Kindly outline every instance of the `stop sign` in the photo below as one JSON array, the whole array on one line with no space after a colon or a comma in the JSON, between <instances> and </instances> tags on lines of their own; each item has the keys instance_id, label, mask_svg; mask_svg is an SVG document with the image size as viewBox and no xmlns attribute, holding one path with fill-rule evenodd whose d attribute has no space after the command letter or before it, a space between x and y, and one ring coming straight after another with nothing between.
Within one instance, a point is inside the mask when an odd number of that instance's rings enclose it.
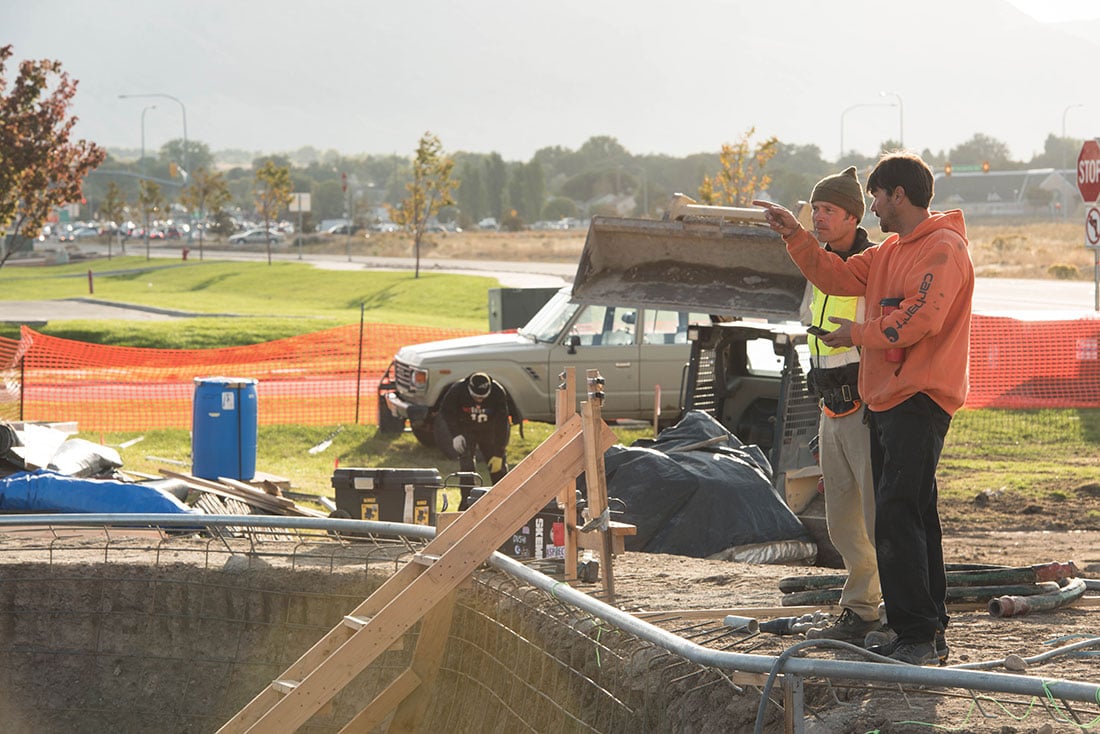
<instances>
[{"instance_id":1,"label":"stop sign","mask_svg":"<svg viewBox=\"0 0 1100 734\"><path fill-rule=\"evenodd\" d=\"M1077 175L1077 186L1085 203L1095 202L1100 194L1100 142L1095 139L1085 141L1078 156Z\"/></svg>"}]
</instances>

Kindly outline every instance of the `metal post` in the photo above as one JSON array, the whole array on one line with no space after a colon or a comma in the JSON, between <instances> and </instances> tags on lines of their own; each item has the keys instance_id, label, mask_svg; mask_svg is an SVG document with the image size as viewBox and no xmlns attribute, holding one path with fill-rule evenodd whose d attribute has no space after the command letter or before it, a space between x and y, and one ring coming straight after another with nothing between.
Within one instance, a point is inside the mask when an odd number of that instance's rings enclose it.
<instances>
[{"instance_id":1,"label":"metal post","mask_svg":"<svg viewBox=\"0 0 1100 734\"><path fill-rule=\"evenodd\" d=\"M895 91L881 91L879 96L894 96L897 100L897 105L899 109L899 145L904 149L904 131L903 108L903 103L901 95Z\"/></svg>"},{"instance_id":2,"label":"metal post","mask_svg":"<svg viewBox=\"0 0 1100 734\"><path fill-rule=\"evenodd\" d=\"M148 105L143 108L141 116L141 184L140 189L143 196L146 192L146 185L145 142L145 113L151 109L156 109L156 105ZM142 207L144 219L143 230L143 237L148 260L150 256L149 249L149 232L148 234L149 222L148 211L146 203L143 200Z\"/></svg>"},{"instance_id":3,"label":"metal post","mask_svg":"<svg viewBox=\"0 0 1100 734\"><path fill-rule=\"evenodd\" d=\"M845 118L848 112L859 108L870 107L894 107L895 103L859 103L845 108L842 112L840 120L840 154L838 162L842 159L845 153L844 146L844 130Z\"/></svg>"},{"instance_id":4,"label":"metal post","mask_svg":"<svg viewBox=\"0 0 1100 734\"><path fill-rule=\"evenodd\" d=\"M1062 154L1061 169L1064 170L1067 164L1066 159L1066 116L1070 109L1085 107L1083 104L1074 104L1068 106L1064 109L1062 114L1061 141Z\"/></svg>"}]
</instances>

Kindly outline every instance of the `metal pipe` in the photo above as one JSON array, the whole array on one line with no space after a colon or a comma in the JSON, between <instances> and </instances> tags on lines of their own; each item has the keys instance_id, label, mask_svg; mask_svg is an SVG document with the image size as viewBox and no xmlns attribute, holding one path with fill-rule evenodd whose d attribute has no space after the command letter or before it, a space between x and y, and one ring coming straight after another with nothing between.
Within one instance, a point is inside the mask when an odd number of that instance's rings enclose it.
<instances>
[{"instance_id":1,"label":"metal pipe","mask_svg":"<svg viewBox=\"0 0 1100 734\"><path fill-rule=\"evenodd\" d=\"M1054 609L1073 602L1084 594L1087 587L1083 579L1071 579L1060 589L1047 593L1031 596L1018 596L1006 595L991 599L988 604L989 613L994 617L1008 617L1025 615L1033 611L1044 611Z\"/></svg>"},{"instance_id":2,"label":"metal pipe","mask_svg":"<svg viewBox=\"0 0 1100 734\"><path fill-rule=\"evenodd\" d=\"M765 674L783 671L792 675L921 686L962 688L1093 703L1100 699L1100 684L1065 680L1053 680L1021 675L951 668L938 668L854 661L758 655L709 649L683 639L495 551L488 560L489 565L591 615L698 665ZM82 515L22 515L0 516L0 526L78 526L101 525L117 527L151 526L192 528L199 524L221 527L228 526L276 527L394 535L427 539L435 536L435 528L428 526L341 519L273 516L128 514L86 514ZM866 655L872 655L862 648L833 640L812 640L799 643L800 649L812 647L811 643Z\"/></svg>"}]
</instances>

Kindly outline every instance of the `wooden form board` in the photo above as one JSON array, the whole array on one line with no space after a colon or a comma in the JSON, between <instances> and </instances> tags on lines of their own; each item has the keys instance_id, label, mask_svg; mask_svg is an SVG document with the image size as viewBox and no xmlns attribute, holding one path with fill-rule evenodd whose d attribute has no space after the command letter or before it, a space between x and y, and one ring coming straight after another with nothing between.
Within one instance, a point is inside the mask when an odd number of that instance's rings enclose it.
<instances>
[{"instance_id":1,"label":"wooden form board","mask_svg":"<svg viewBox=\"0 0 1100 734\"><path fill-rule=\"evenodd\" d=\"M224 734L239 732L292 732L297 730L390 646L422 618L426 625L441 625L446 613L439 607L515 530L556 496L565 482L578 476L586 464L586 438L580 416L573 416L449 526L441 530L428 545L344 619L354 623L338 625L219 730ZM402 673L364 711L345 731L360 731L359 724L373 721L379 710L391 711L396 702L413 701L406 713L415 719L415 693L425 680L425 672L414 659L414 665ZM597 436L587 438L602 454L617 438L601 421ZM428 652L418 663L431 658Z\"/></svg>"}]
</instances>

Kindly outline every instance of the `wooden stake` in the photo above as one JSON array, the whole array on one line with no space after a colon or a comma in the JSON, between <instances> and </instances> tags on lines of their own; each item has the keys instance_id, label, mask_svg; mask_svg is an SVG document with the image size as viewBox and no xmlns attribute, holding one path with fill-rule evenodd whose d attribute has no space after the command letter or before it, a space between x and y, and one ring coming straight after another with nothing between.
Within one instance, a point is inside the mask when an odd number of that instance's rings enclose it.
<instances>
[{"instance_id":1,"label":"wooden stake","mask_svg":"<svg viewBox=\"0 0 1100 734\"><path fill-rule=\"evenodd\" d=\"M577 577L578 549L578 537L576 521L576 479L569 479L564 485L558 498L558 504L563 510L565 538L564 567L564 581L575 581ZM561 375L557 393L556 414L556 424L559 428L571 417L576 414L575 367L566 367Z\"/></svg>"},{"instance_id":2,"label":"wooden stake","mask_svg":"<svg viewBox=\"0 0 1100 734\"><path fill-rule=\"evenodd\" d=\"M587 370L588 400L582 403L581 414L584 434L585 460L585 474L590 522L602 518L599 530L601 536L600 567L604 587L609 603L613 603L615 594L612 564L613 541L610 530L605 468L603 451L597 443L601 427L606 428L602 420L603 380L598 370Z\"/></svg>"}]
</instances>

